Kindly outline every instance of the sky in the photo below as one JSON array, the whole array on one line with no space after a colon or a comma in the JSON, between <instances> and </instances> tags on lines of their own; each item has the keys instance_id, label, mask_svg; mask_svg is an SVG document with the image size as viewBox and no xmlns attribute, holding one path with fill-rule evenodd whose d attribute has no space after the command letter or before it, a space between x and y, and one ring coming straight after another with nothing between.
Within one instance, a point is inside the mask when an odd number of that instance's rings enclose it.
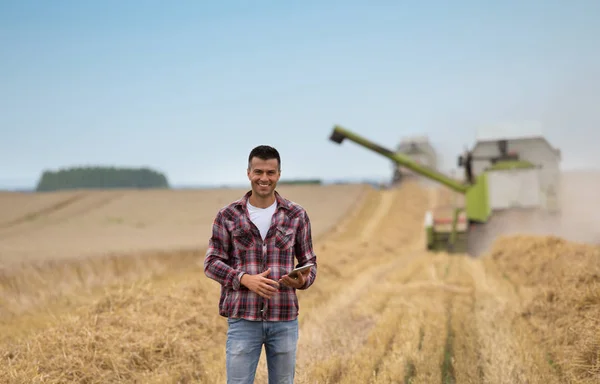
<instances>
[{"instance_id":1,"label":"sky","mask_svg":"<svg viewBox=\"0 0 600 384\"><path fill-rule=\"evenodd\" d=\"M453 169L463 148L474 146L477 130L489 124L539 122L548 141L563 152L562 168L600 168L600 23L600 1L518 1L312 1L223 0L219 1L65 1L0 0L0 187L34 187L43 171L81 165L148 166L165 173L172 185L217 185L246 183L247 156L254 145L267 144L276 147L282 155L282 178L390 179L392 167L389 160L347 141L340 146L327 140L334 124L338 124L391 148L404 136L427 135L441 157L441 169Z\"/></svg>"}]
</instances>

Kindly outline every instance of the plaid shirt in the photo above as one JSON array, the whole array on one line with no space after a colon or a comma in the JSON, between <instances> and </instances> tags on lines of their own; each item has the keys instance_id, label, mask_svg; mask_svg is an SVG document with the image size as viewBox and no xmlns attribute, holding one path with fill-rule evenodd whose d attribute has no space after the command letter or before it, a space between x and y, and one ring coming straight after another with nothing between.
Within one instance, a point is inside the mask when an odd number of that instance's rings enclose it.
<instances>
[{"instance_id":1,"label":"plaid shirt","mask_svg":"<svg viewBox=\"0 0 600 384\"><path fill-rule=\"evenodd\" d=\"M219 210L213 223L212 233L204 262L204 271L207 276L221 284L221 293L219 303L219 312L220 316L253 320L282 321L295 319L298 315L299 307L295 289L281 284L276 294L267 300L239 283L243 273L258 274L270 268L270 274L266 277L277 281L295 267L310 263L314 264L306 282L300 289L304 290L312 285L316 277L317 262L312 244L310 220L306 212L301 206L286 199L275 192L277 207L273 215L271 227L263 241L257 228L250 219L246 206L251 190L240 199ZM295 266L294 256L299 261Z\"/></svg>"}]
</instances>

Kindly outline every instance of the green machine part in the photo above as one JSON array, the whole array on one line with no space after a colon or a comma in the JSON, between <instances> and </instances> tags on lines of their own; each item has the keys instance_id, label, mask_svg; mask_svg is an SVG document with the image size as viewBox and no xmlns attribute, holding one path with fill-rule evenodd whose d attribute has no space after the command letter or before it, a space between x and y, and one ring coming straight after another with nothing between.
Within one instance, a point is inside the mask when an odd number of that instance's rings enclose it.
<instances>
[{"instance_id":1,"label":"green machine part","mask_svg":"<svg viewBox=\"0 0 600 384\"><path fill-rule=\"evenodd\" d=\"M426 217L425 229L426 233L426 249L433 251L446 251L450 253L468 253L468 236L469 238L468 224L464 219L464 209L460 208L455 208L452 212L452 216L449 220L435 221L431 212L427 212Z\"/></svg>"},{"instance_id":2,"label":"green machine part","mask_svg":"<svg viewBox=\"0 0 600 384\"><path fill-rule=\"evenodd\" d=\"M469 186L453 179L437 171L414 161L409 157L401 153L394 152L348 130L336 125L333 130L330 136L330 140L339 144L345 139L351 140L357 144L382 155L390 159L397 164L431 179L438 181L453 190L460 193L466 193L469 188Z\"/></svg>"},{"instance_id":3,"label":"green machine part","mask_svg":"<svg viewBox=\"0 0 600 384\"><path fill-rule=\"evenodd\" d=\"M416 162L404 154L392 151L365 138L338 125L335 125L329 139L339 145L346 139L386 157L398 165L409 169L425 177L438 182L456 192L465 195L466 207L457 209L453 214L450 225L445 225L444 229L435 229L434 220L426 220L425 224L427 235L428 248L435 250L448 250L456 252L463 252L466 245L462 246L466 241L469 223L486 223L491 214L488 198L487 178L485 172L476 177L473 184L465 183L454 179L436 170ZM465 215L466 223L461 223L460 218Z\"/></svg>"}]
</instances>

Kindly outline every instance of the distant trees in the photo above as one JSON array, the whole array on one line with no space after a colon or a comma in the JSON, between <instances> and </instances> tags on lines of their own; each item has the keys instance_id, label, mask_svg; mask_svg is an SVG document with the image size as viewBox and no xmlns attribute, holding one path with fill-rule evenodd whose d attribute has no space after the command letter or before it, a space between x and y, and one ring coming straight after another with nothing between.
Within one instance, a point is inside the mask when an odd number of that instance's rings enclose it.
<instances>
[{"instance_id":1,"label":"distant trees","mask_svg":"<svg viewBox=\"0 0 600 384\"><path fill-rule=\"evenodd\" d=\"M322 184L322 180L320 179L283 179L278 182L279 185L320 185Z\"/></svg>"},{"instance_id":2,"label":"distant trees","mask_svg":"<svg viewBox=\"0 0 600 384\"><path fill-rule=\"evenodd\" d=\"M144 189L147 188L169 188L169 184L167 178L164 174L148 168L127 168L109 167L92 166L88 167L74 167L52 171L48 170L44 171L37 185L36 191L50 191L68 189L105 189L128 188Z\"/></svg>"}]
</instances>

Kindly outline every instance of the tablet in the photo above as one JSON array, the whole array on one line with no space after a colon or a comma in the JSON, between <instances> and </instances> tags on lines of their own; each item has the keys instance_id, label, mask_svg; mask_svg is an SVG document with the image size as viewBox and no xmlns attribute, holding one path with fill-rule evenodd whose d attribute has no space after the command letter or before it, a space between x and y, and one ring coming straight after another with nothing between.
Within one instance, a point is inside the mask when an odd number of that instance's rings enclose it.
<instances>
[{"instance_id":1,"label":"tablet","mask_svg":"<svg viewBox=\"0 0 600 384\"><path fill-rule=\"evenodd\" d=\"M299 273L303 272L311 268L314 264L310 263L312 264L309 264L296 268L289 273L288 276L292 277L296 277L298 273Z\"/></svg>"}]
</instances>

